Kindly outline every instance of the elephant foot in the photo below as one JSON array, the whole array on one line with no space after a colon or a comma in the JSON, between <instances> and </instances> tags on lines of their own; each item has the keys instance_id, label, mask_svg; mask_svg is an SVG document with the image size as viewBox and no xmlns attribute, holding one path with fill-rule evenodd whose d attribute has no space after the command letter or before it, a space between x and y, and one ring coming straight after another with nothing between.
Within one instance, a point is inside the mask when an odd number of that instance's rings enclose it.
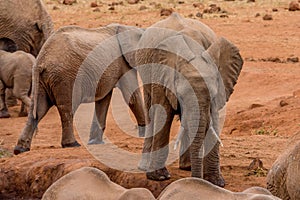
<instances>
[{"instance_id":1,"label":"elephant foot","mask_svg":"<svg viewBox=\"0 0 300 200\"><path fill-rule=\"evenodd\" d=\"M30 151L30 148L26 148L18 146L15 146L14 150L14 154L17 155L24 152L29 151Z\"/></svg>"},{"instance_id":2,"label":"elephant foot","mask_svg":"<svg viewBox=\"0 0 300 200\"><path fill-rule=\"evenodd\" d=\"M144 137L145 137L146 126L138 126L138 133L139 137L143 138Z\"/></svg>"},{"instance_id":3,"label":"elephant foot","mask_svg":"<svg viewBox=\"0 0 300 200\"><path fill-rule=\"evenodd\" d=\"M63 149L64 148L75 147L80 147L81 146L76 140L75 142L66 144L62 144Z\"/></svg>"},{"instance_id":4,"label":"elephant foot","mask_svg":"<svg viewBox=\"0 0 300 200\"><path fill-rule=\"evenodd\" d=\"M3 110L1 111L0 112L0 118L9 118L10 116L10 115L7 110Z\"/></svg>"},{"instance_id":5,"label":"elephant foot","mask_svg":"<svg viewBox=\"0 0 300 200\"><path fill-rule=\"evenodd\" d=\"M159 181L162 181L167 180L171 178L171 176L165 166L164 168L150 172L148 172L146 173L147 179Z\"/></svg>"},{"instance_id":6,"label":"elephant foot","mask_svg":"<svg viewBox=\"0 0 300 200\"><path fill-rule=\"evenodd\" d=\"M18 115L18 117L24 117L28 116L28 113L26 112L20 112Z\"/></svg>"},{"instance_id":7,"label":"elephant foot","mask_svg":"<svg viewBox=\"0 0 300 200\"><path fill-rule=\"evenodd\" d=\"M216 185L223 188L224 186L225 188L225 181L222 175L221 174L219 175L204 175L204 179L214 184L215 185Z\"/></svg>"},{"instance_id":8,"label":"elephant foot","mask_svg":"<svg viewBox=\"0 0 300 200\"><path fill-rule=\"evenodd\" d=\"M95 138L97 139L91 139L88 141L88 145L100 144L104 144L106 143L102 140Z\"/></svg>"}]
</instances>

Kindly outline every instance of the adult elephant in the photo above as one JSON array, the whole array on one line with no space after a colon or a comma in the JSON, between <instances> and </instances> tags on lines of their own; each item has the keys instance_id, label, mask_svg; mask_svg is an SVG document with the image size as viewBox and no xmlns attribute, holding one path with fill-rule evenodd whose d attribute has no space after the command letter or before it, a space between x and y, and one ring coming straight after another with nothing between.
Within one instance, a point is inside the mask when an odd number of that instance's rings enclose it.
<instances>
[{"instance_id":1,"label":"adult elephant","mask_svg":"<svg viewBox=\"0 0 300 200\"><path fill-rule=\"evenodd\" d=\"M136 70L132 70L124 58L116 35L121 26L125 36L128 32L142 32L143 30L136 28L114 24L106 27L95 29L86 29L73 26L61 28L57 31L47 40L38 57L33 71L33 97L27 123L20 136L17 145L14 150L15 154L30 150L31 143L33 134L39 122L45 115L51 106L56 105L60 115L62 126L62 139L61 143L62 147L69 147L80 146L74 137L73 128L73 117L79 105L83 103L95 102L95 111L101 129L104 130L106 124L100 124L105 122L108 107L113 89L118 81L124 97L134 114L140 127L145 126L145 118L141 94L138 89L138 84L136 74ZM90 138L96 140L91 142L97 142L96 138ZM141 127L138 131L144 131ZM133 87L132 91L128 90ZM143 135L143 133L138 134Z\"/></svg>"},{"instance_id":2,"label":"adult elephant","mask_svg":"<svg viewBox=\"0 0 300 200\"><path fill-rule=\"evenodd\" d=\"M0 38L7 38L13 41L17 44L19 50L21 50L36 56L39 52L42 46L47 39L53 31L53 26L51 18L47 12L42 0L27 0L26 2L21 0L0 0Z\"/></svg>"},{"instance_id":3,"label":"adult elephant","mask_svg":"<svg viewBox=\"0 0 300 200\"><path fill-rule=\"evenodd\" d=\"M13 41L17 45L18 49L26 52L30 53L36 57L44 43L53 31L53 24L51 18L46 9L42 0L0 0L0 39L10 39L7 41ZM16 98L12 95L12 90L8 89L6 92L6 100L9 106L10 105L12 106L17 104Z\"/></svg>"},{"instance_id":4,"label":"adult elephant","mask_svg":"<svg viewBox=\"0 0 300 200\"><path fill-rule=\"evenodd\" d=\"M218 112L225 104L232 92L242 68L243 62L238 50L234 45L224 38L217 38L213 32L206 26L198 21L185 19L175 13L168 18L146 29L141 38L137 37L131 38L139 38L137 45L130 48L135 54L135 59L125 56L132 66L137 66L144 85L144 95L146 108L149 112L149 124L146 135L140 169L147 169L147 177L156 180L164 180L170 178L169 173L165 167L168 151L169 133L174 114L180 113L183 138L187 139L183 152L190 146L191 168L193 177L204 178L217 185L224 186L225 182L220 172L219 153L219 121ZM128 48L133 41L120 38L121 46Z\"/></svg>"}]
</instances>

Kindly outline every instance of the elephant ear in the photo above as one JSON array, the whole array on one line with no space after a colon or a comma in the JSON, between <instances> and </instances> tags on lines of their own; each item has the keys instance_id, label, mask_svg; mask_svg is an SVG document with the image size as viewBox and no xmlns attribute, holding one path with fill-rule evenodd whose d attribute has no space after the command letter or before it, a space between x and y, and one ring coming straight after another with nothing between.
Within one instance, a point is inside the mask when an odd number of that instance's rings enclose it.
<instances>
[{"instance_id":1,"label":"elephant ear","mask_svg":"<svg viewBox=\"0 0 300 200\"><path fill-rule=\"evenodd\" d=\"M0 50L3 50L9 52L13 52L17 51L18 48L15 42L12 40L8 38L7 38L3 37L5 38L0 38Z\"/></svg>"},{"instance_id":2,"label":"elephant ear","mask_svg":"<svg viewBox=\"0 0 300 200\"><path fill-rule=\"evenodd\" d=\"M243 64L243 60L241 56L237 47L227 40L225 38L221 37L216 41L208 48L206 52L208 53L218 67L221 77L222 77L226 95L226 100L227 102L234 89L233 88L237 81L239 75L241 71Z\"/></svg>"},{"instance_id":3,"label":"elephant ear","mask_svg":"<svg viewBox=\"0 0 300 200\"><path fill-rule=\"evenodd\" d=\"M129 64L131 67L135 67L136 66L135 61L135 52L137 49L137 45L144 31L145 30L140 28L129 26L119 25L117 29L117 37L119 45L120 45L121 51L125 59Z\"/></svg>"}]
</instances>

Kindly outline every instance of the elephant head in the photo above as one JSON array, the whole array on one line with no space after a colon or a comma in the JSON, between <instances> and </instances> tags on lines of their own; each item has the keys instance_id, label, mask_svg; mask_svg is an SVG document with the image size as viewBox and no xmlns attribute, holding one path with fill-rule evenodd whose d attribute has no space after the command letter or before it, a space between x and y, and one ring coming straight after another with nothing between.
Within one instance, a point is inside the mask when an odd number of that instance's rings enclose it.
<instances>
[{"instance_id":1,"label":"elephant head","mask_svg":"<svg viewBox=\"0 0 300 200\"><path fill-rule=\"evenodd\" d=\"M53 26L51 18L47 12L45 6L41 0L30 0L26 1L18 0L0 0L0 38L8 38L16 43L19 49L37 56L42 46L47 39L53 31Z\"/></svg>"}]
</instances>

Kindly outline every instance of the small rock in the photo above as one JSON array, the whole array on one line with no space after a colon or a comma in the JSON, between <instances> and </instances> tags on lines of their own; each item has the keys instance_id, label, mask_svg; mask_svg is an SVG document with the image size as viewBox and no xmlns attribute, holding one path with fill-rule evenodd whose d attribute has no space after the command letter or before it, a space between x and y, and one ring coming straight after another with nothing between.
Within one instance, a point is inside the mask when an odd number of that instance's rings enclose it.
<instances>
[{"instance_id":1,"label":"small rock","mask_svg":"<svg viewBox=\"0 0 300 200\"><path fill-rule=\"evenodd\" d=\"M109 10L115 10L115 8L116 7L112 6L107 9Z\"/></svg>"},{"instance_id":2,"label":"small rock","mask_svg":"<svg viewBox=\"0 0 300 200\"><path fill-rule=\"evenodd\" d=\"M295 11L300 10L299 3L295 1L291 1L289 5L289 11Z\"/></svg>"},{"instance_id":3,"label":"small rock","mask_svg":"<svg viewBox=\"0 0 300 200\"><path fill-rule=\"evenodd\" d=\"M257 17L261 16L260 13L256 13L255 17Z\"/></svg>"},{"instance_id":4,"label":"small rock","mask_svg":"<svg viewBox=\"0 0 300 200\"><path fill-rule=\"evenodd\" d=\"M207 13L211 13L209 14L213 13L217 13L221 11L221 8L215 4L213 4L209 5L209 8L204 9L204 11L202 12Z\"/></svg>"},{"instance_id":5,"label":"small rock","mask_svg":"<svg viewBox=\"0 0 300 200\"><path fill-rule=\"evenodd\" d=\"M100 12L100 9L98 7L94 9L93 8L93 12Z\"/></svg>"},{"instance_id":6,"label":"small rock","mask_svg":"<svg viewBox=\"0 0 300 200\"><path fill-rule=\"evenodd\" d=\"M203 18L203 14L199 12L197 12L196 15L196 17L201 18Z\"/></svg>"},{"instance_id":7,"label":"small rock","mask_svg":"<svg viewBox=\"0 0 300 200\"><path fill-rule=\"evenodd\" d=\"M192 13L187 16L190 18L192 18L194 15Z\"/></svg>"},{"instance_id":8,"label":"small rock","mask_svg":"<svg viewBox=\"0 0 300 200\"><path fill-rule=\"evenodd\" d=\"M273 18L271 14L266 14L263 16L263 20L273 20Z\"/></svg>"},{"instance_id":9,"label":"small rock","mask_svg":"<svg viewBox=\"0 0 300 200\"><path fill-rule=\"evenodd\" d=\"M163 16L168 16L172 14L173 13L173 9L171 8L166 9L168 8L162 8L160 12L160 15Z\"/></svg>"},{"instance_id":10,"label":"small rock","mask_svg":"<svg viewBox=\"0 0 300 200\"><path fill-rule=\"evenodd\" d=\"M196 8L203 9L204 8L204 4L200 3L193 3L193 6Z\"/></svg>"},{"instance_id":11,"label":"small rock","mask_svg":"<svg viewBox=\"0 0 300 200\"><path fill-rule=\"evenodd\" d=\"M256 1L255 0L247 0L247 3L251 3Z\"/></svg>"},{"instance_id":12,"label":"small rock","mask_svg":"<svg viewBox=\"0 0 300 200\"><path fill-rule=\"evenodd\" d=\"M52 10L53 9L54 10L58 10L61 9L57 6L53 6Z\"/></svg>"},{"instance_id":13,"label":"small rock","mask_svg":"<svg viewBox=\"0 0 300 200\"><path fill-rule=\"evenodd\" d=\"M98 7L98 6L97 2L91 2L91 5L89 5L93 8Z\"/></svg>"},{"instance_id":14,"label":"small rock","mask_svg":"<svg viewBox=\"0 0 300 200\"><path fill-rule=\"evenodd\" d=\"M248 170L256 170L262 168L260 169L264 169L263 164L263 162L258 158L254 158L248 167Z\"/></svg>"},{"instance_id":15,"label":"small rock","mask_svg":"<svg viewBox=\"0 0 300 200\"><path fill-rule=\"evenodd\" d=\"M230 17L226 14L222 14L221 13L220 18L227 18Z\"/></svg>"},{"instance_id":16,"label":"small rock","mask_svg":"<svg viewBox=\"0 0 300 200\"><path fill-rule=\"evenodd\" d=\"M258 108L259 107L263 107L263 105L261 104L254 103L250 105L249 108L250 109Z\"/></svg>"},{"instance_id":17,"label":"small rock","mask_svg":"<svg viewBox=\"0 0 300 200\"><path fill-rule=\"evenodd\" d=\"M279 104L281 107L287 106L288 104L285 100L281 100Z\"/></svg>"},{"instance_id":18,"label":"small rock","mask_svg":"<svg viewBox=\"0 0 300 200\"><path fill-rule=\"evenodd\" d=\"M182 1L178 1L178 4L184 4L186 2Z\"/></svg>"},{"instance_id":19,"label":"small rock","mask_svg":"<svg viewBox=\"0 0 300 200\"><path fill-rule=\"evenodd\" d=\"M147 7L143 5L141 6L140 6L139 10L146 10L147 8Z\"/></svg>"},{"instance_id":20,"label":"small rock","mask_svg":"<svg viewBox=\"0 0 300 200\"><path fill-rule=\"evenodd\" d=\"M75 3L77 3L77 1L75 0L63 0L63 4L66 5L71 5Z\"/></svg>"},{"instance_id":21,"label":"small rock","mask_svg":"<svg viewBox=\"0 0 300 200\"><path fill-rule=\"evenodd\" d=\"M127 0L127 3L130 4L136 4L140 1L138 0Z\"/></svg>"},{"instance_id":22,"label":"small rock","mask_svg":"<svg viewBox=\"0 0 300 200\"><path fill-rule=\"evenodd\" d=\"M289 57L288 59L287 57L287 62L291 62L295 63L299 62L299 58L297 57Z\"/></svg>"},{"instance_id":23,"label":"small rock","mask_svg":"<svg viewBox=\"0 0 300 200\"><path fill-rule=\"evenodd\" d=\"M278 9L277 8L273 8L272 11L274 12L278 12Z\"/></svg>"},{"instance_id":24,"label":"small rock","mask_svg":"<svg viewBox=\"0 0 300 200\"><path fill-rule=\"evenodd\" d=\"M226 1L236 1L234 0L223 0Z\"/></svg>"}]
</instances>

